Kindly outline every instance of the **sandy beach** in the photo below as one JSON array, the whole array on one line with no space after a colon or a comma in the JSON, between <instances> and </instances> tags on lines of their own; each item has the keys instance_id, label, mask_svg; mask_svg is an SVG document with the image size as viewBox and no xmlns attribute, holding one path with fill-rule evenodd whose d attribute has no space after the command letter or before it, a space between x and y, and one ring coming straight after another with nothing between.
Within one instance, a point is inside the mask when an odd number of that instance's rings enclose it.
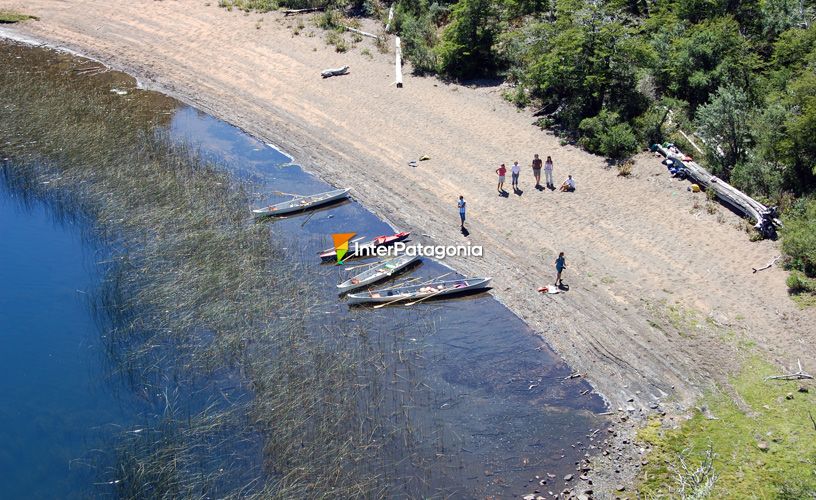
<instances>
[{"instance_id":1,"label":"sandy beach","mask_svg":"<svg viewBox=\"0 0 816 500\"><path fill-rule=\"evenodd\" d=\"M412 231L424 244L483 244L484 256L446 261L465 274L493 276L495 296L529 324L615 407L632 405L644 408L669 398L678 410L687 407L715 381L726 382L745 358L758 353L782 367L795 366L797 358L812 370L816 352L816 312L800 309L787 295L784 270L777 267L752 273L780 254L778 242L751 242L738 217L723 207L705 210L705 195L687 192L688 183L671 179L658 158L646 153L639 155L630 178L623 178L601 158L583 152L533 125L536 118L502 100L502 87L449 84L433 78L413 77L407 65L404 88L395 87L393 55L380 53L372 40L364 39L347 53L336 53L309 16L283 18L282 14L248 14L227 11L204 1L92 0L73 2L0 0L0 7L39 16L38 20L3 29L78 51L137 77L144 85L165 92L244 129L267 142L281 145L298 163L338 187L350 187L355 198L399 229ZM557 185L570 173L577 181L576 193L535 190L530 163L534 153L553 157ZM521 195L497 196L495 170L500 162L510 165L514 159L522 163ZM559 251L566 252L568 292L543 296L535 290L554 281L554 261ZM468 201L468 237L460 233L456 203L459 194ZM320 70L349 64L350 74L323 80ZM407 163L424 155L431 158L411 168Z\"/></svg>"}]
</instances>

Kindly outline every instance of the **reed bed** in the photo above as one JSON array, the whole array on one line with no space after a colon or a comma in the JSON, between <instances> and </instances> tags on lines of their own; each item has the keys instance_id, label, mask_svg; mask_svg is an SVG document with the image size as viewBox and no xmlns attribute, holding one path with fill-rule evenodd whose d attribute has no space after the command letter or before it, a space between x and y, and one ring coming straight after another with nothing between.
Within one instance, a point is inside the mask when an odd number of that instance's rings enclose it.
<instances>
[{"instance_id":1,"label":"reed bed","mask_svg":"<svg viewBox=\"0 0 816 500\"><path fill-rule=\"evenodd\" d=\"M328 308L315 291L319 275L301 262L283 257L287 242L278 240L267 225L252 223L248 216L250 187L232 178L226 170L162 132L174 103L134 89L127 96L110 92L110 78L102 72L75 72L85 62L41 50L5 44L0 52L0 144L3 184L13 194L47 202L57 213L69 213L86 220L90 238L105 249L104 278L92 304L104 338L110 367L147 406L144 425L120 433L111 452L116 459L99 470L100 483L122 498L235 497L373 497L435 493L423 478L433 476L433 456L446 453L439 422L418 421L412 407L433 403L434 394L414 377L421 344L409 344L398 334L385 335L363 322L350 323L321 313Z\"/></svg>"}]
</instances>

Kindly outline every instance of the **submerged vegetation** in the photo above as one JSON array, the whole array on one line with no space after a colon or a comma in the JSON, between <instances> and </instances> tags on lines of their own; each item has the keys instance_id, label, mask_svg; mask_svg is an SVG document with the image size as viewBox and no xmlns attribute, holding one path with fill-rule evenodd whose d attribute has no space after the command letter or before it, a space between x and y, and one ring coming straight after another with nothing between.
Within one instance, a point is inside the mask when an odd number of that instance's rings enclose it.
<instances>
[{"instance_id":1,"label":"submerged vegetation","mask_svg":"<svg viewBox=\"0 0 816 500\"><path fill-rule=\"evenodd\" d=\"M0 153L4 186L20 196L42 199L61 212L78 213L91 222L93 237L110 251L103 282L94 302L112 367L152 409L140 429L122 433L115 447L115 460L101 461L99 475L120 497L161 498L217 496L300 497L354 497L396 488L417 492L427 491L434 454L444 448L443 432L428 438L406 408L432 396L409 376L419 343L404 345L398 331L382 335L360 323L330 323L310 282L316 278L307 267L283 257L284 242L271 238L269 226L250 223L246 187L218 166L160 132L165 124L154 117L167 117L175 102L152 93L133 90L127 95L111 92L111 82L102 67L96 77L78 76L61 60L32 66L30 60L15 59L11 44L0 52Z\"/></svg>"},{"instance_id":2,"label":"submerged vegetation","mask_svg":"<svg viewBox=\"0 0 816 500\"><path fill-rule=\"evenodd\" d=\"M730 386L705 398L693 416L675 428L662 428L659 419L655 419L639 433L639 440L653 447L648 462L641 475L640 493L643 498L767 498L800 499L816 497L816 427L813 414L816 398L813 385L805 381L764 380L765 376L778 375L778 371L766 363L755 359L746 364L740 374L731 381Z\"/></svg>"}]
</instances>

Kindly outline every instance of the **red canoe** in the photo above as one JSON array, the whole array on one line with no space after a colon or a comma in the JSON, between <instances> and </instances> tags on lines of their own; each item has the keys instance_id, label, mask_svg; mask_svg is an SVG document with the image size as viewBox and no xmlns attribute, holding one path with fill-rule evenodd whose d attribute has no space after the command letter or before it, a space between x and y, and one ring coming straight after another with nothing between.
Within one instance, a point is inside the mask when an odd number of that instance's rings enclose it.
<instances>
[{"instance_id":1,"label":"red canoe","mask_svg":"<svg viewBox=\"0 0 816 500\"><path fill-rule=\"evenodd\" d=\"M352 257L357 253L364 254L369 250L382 246L387 246L406 239L411 234L408 232L399 232L392 235L381 235L367 242L359 244L350 244L347 252L343 260L346 260ZM336 260L337 256L336 249L332 248L323 251L319 254L322 260Z\"/></svg>"}]
</instances>

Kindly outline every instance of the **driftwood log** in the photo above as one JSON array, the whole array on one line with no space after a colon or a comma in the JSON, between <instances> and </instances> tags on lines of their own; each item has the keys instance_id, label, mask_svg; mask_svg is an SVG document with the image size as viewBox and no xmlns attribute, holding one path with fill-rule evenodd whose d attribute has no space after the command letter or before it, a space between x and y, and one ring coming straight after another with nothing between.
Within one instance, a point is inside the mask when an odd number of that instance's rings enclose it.
<instances>
[{"instance_id":1,"label":"driftwood log","mask_svg":"<svg viewBox=\"0 0 816 500\"><path fill-rule=\"evenodd\" d=\"M673 166L678 169L678 174L683 178L689 178L703 189L713 191L716 197L755 221L754 227L764 238L775 239L777 235L776 228L781 226L781 221L779 221L777 207L768 207L760 203L729 184L713 175L697 163L689 156L684 154L675 146L666 147L655 143L651 150L659 152L669 160L673 161Z\"/></svg>"},{"instance_id":2,"label":"driftwood log","mask_svg":"<svg viewBox=\"0 0 816 500\"><path fill-rule=\"evenodd\" d=\"M401 41L399 36L395 36L395 81L397 88L403 88L402 64Z\"/></svg>"},{"instance_id":3,"label":"driftwood log","mask_svg":"<svg viewBox=\"0 0 816 500\"><path fill-rule=\"evenodd\" d=\"M378 37L377 35L347 26L344 25L343 28L348 31L354 33L367 37L375 39L379 38Z\"/></svg>"},{"instance_id":4,"label":"driftwood log","mask_svg":"<svg viewBox=\"0 0 816 500\"><path fill-rule=\"evenodd\" d=\"M325 7L313 7L315 8L292 9L288 9L283 11L285 17L286 16L314 12L323 11Z\"/></svg>"},{"instance_id":5,"label":"driftwood log","mask_svg":"<svg viewBox=\"0 0 816 500\"><path fill-rule=\"evenodd\" d=\"M393 19L394 11L394 5L393 3L390 7L388 15L387 22L385 26L385 32L388 33L390 29L391 23Z\"/></svg>"},{"instance_id":6,"label":"driftwood log","mask_svg":"<svg viewBox=\"0 0 816 500\"><path fill-rule=\"evenodd\" d=\"M332 68L326 69L321 72L321 76L324 78L335 76L343 75L347 74L349 70L349 66L344 66L339 68Z\"/></svg>"}]
</instances>

